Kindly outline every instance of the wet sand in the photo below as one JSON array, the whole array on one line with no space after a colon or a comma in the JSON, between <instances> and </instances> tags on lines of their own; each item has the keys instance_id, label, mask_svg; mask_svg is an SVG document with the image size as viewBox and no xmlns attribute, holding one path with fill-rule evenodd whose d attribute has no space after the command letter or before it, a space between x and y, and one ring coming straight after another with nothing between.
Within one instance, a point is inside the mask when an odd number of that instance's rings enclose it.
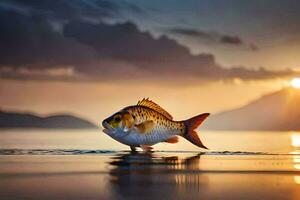
<instances>
[{"instance_id":1,"label":"wet sand","mask_svg":"<svg viewBox=\"0 0 300 200\"><path fill-rule=\"evenodd\" d=\"M194 152L171 152L133 153L125 151L65 150L2 150L0 162L0 199L86 199L210 199L287 199L300 199L300 172L297 165L300 155L290 154L273 154L246 152L208 152L204 153Z\"/></svg>"},{"instance_id":2,"label":"wet sand","mask_svg":"<svg viewBox=\"0 0 300 200\"><path fill-rule=\"evenodd\" d=\"M275 200L300 199L300 132L201 132L201 137L204 142L212 150L203 152L183 139L178 144L159 144L154 146L155 152L151 153L132 153L126 150L130 149L113 140L98 130L82 130L78 131L70 130L57 130L53 131L41 130L1 130L0 135L0 200L45 200L68 199L76 200L111 199L201 199L244 200L251 199Z\"/></svg>"}]
</instances>

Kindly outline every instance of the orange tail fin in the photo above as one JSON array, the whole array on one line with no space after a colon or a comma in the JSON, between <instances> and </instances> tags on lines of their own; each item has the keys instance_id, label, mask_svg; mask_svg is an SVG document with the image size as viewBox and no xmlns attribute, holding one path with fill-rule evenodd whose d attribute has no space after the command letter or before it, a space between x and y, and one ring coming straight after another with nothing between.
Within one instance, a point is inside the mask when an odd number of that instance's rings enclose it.
<instances>
[{"instance_id":1,"label":"orange tail fin","mask_svg":"<svg viewBox=\"0 0 300 200\"><path fill-rule=\"evenodd\" d=\"M185 128L185 132L183 133L183 137L195 145L201 148L209 149L205 146L204 146L199 137L196 131L194 130L211 114L207 113L205 113L200 115L199 115L189 119L185 121L184 122Z\"/></svg>"}]
</instances>

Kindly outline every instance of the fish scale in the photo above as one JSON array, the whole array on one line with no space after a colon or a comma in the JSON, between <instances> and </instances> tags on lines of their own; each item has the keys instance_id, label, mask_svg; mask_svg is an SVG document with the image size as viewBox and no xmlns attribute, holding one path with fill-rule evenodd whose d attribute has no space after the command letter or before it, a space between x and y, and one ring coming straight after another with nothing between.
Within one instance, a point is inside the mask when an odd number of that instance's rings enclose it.
<instances>
[{"instance_id":1,"label":"fish scale","mask_svg":"<svg viewBox=\"0 0 300 200\"><path fill-rule=\"evenodd\" d=\"M139 124L145 121L151 120L153 121L155 125L152 131L147 134L159 133L162 134L169 132L167 133L174 133L174 135L183 133L180 130L181 127L183 127L183 122L176 122L174 121L172 122L164 116L162 114L158 113L150 108L149 108L142 106L134 106L127 108L129 112L130 113L138 118L136 118L136 123ZM140 111L140 112L137 111L141 110Z\"/></svg>"}]
</instances>

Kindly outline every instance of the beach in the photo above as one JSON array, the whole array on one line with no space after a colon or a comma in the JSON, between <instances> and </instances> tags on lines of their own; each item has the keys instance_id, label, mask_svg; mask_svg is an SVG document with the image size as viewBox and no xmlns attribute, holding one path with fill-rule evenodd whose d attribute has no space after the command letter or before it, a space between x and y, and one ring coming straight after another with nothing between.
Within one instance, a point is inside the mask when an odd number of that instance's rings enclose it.
<instances>
[{"instance_id":1,"label":"beach","mask_svg":"<svg viewBox=\"0 0 300 200\"><path fill-rule=\"evenodd\" d=\"M265 0L248 1L232 0L171 1L149 0L33 0L29 1L15 0L1 0L0 8L0 200L196 200L300 200L300 11L300 1L290 0L283 1Z\"/></svg>"},{"instance_id":2,"label":"beach","mask_svg":"<svg viewBox=\"0 0 300 200\"><path fill-rule=\"evenodd\" d=\"M246 147L228 147L228 151L220 149L205 151L196 151L193 147L187 148L188 143L181 141L176 145L163 144L155 146L155 151L150 153L137 152L133 153L109 138L96 131L79 131L75 133L71 131L50 131L35 130L31 131L2 131L1 143L3 147L0 151L1 156L0 163L0 199L149 199L276 199L300 199L300 155L297 148L298 140L297 134L288 132L270 133L254 133L244 132L244 137L257 142L257 151L251 150L251 144ZM203 137L207 144L213 143L212 138L220 138L218 144L209 145L215 147L225 142L225 138L230 139L236 137L235 133L221 132L216 133L210 132L203 132ZM281 144L268 147L265 142L264 149L259 149L259 143L264 141L266 136L274 140L281 140ZM90 143L76 144L83 135L87 138L91 137L99 140L97 145L93 149ZM25 135L32 142L25 148L23 139ZM50 142L52 137L60 141L56 146ZM64 145L67 139L69 141L68 145ZM22 144L17 143L22 140ZM101 144L104 148L100 149Z\"/></svg>"}]
</instances>

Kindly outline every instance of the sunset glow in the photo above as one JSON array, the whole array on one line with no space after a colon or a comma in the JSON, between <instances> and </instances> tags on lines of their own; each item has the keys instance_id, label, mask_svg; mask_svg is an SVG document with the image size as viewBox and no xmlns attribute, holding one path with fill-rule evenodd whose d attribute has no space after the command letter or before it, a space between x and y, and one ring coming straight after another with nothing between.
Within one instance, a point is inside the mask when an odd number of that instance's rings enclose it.
<instances>
[{"instance_id":1,"label":"sunset glow","mask_svg":"<svg viewBox=\"0 0 300 200\"><path fill-rule=\"evenodd\" d=\"M0 199L50 200L55 199L83 200L88 199L123 199L145 197L152 199L215 199L230 200L235 199L300 200L300 11L300 1L258 0L247 1L233 0L142 1L136 0L42 0L38 1L0 0L0 181Z\"/></svg>"},{"instance_id":2,"label":"sunset glow","mask_svg":"<svg viewBox=\"0 0 300 200\"><path fill-rule=\"evenodd\" d=\"M300 184L300 176L294 176L294 181L296 184Z\"/></svg>"},{"instance_id":3,"label":"sunset glow","mask_svg":"<svg viewBox=\"0 0 300 200\"><path fill-rule=\"evenodd\" d=\"M300 89L300 78L294 78L290 81L290 85L295 88Z\"/></svg>"},{"instance_id":4,"label":"sunset glow","mask_svg":"<svg viewBox=\"0 0 300 200\"><path fill-rule=\"evenodd\" d=\"M292 142L292 146L298 148L296 147L300 147L300 135L298 134L292 134L291 137Z\"/></svg>"}]
</instances>

